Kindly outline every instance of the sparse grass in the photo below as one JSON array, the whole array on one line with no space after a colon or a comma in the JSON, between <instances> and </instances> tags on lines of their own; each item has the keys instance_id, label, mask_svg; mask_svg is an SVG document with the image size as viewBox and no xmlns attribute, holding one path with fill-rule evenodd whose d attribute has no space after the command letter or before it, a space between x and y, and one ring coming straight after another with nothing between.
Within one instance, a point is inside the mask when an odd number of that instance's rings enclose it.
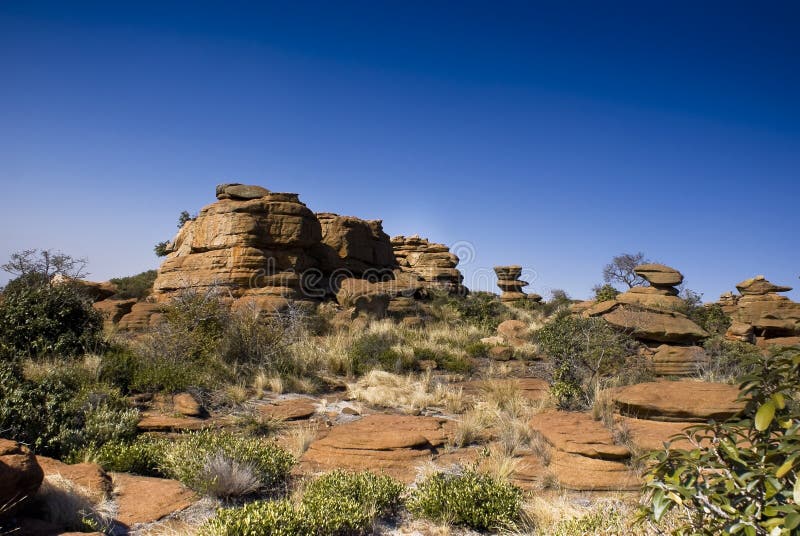
<instances>
[{"instance_id":1,"label":"sparse grass","mask_svg":"<svg viewBox=\"0 0 800 536\"><path fill-rule=\"evenodd\" d=\"M452 440L455 447L463 447L477 443L483 438L486 429L489 423L486 412L477 409L473 409L463 414L458 421L454 431L453 439Z\"/></svg>"},{"instance_id":2,"label":"sparse grass","mask_svg":"<svg viewBox=\"0 0 800 536\"><path fill-rule=\"evenodd\" d=\"M110 527L116 513L114 502L107 499L98 501L93 498L91 491L59 475L46 475L34 499L37 507L43 519L67 530L78 531L105 531Z\"/></svg>"},{"instance_id":3,"label":"sparse grass","mask_svg":"<svg viewBox=\"0 0 800 536\"><path fill-rule=\"evenodd\" d=\"M316 425L312 423L306 423L292 428L286 435L286 445L290 452L298 459L304 454L316 437L318 433L318 429Z\"/></svg>"},{"instance_id":4,"label":"sparse grass","mask_svg":"<svg viewBox=\"0 0 800 536\"><path fill-rule=\"evenodd\" d=\"M408 413L415 413L426 407L439 407L460 410L464 407L464 399L462 390L431 382L430 374L414 375L399 375L377 370L373 370L357 381L348 385L348 392L350 397L368 404L383 407L392 407Z\"/></svg>"}]
</instances>

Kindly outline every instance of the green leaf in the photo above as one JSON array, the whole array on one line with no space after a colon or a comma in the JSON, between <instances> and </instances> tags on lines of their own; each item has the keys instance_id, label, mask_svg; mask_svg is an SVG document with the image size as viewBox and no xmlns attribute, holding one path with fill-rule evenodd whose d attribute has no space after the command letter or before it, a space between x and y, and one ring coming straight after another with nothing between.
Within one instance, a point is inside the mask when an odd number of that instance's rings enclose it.
<instances>
[{"instance_id":1,"label":"green leaf","mask_svg":"<svg viewBox=\"0 0 800 536\"><path fill-rule=\"evenodd\" d=\"M784 525L787 530L792 530L800 526L800 514L796 513L791 513L785 517Z\"/></svg>"},{"instance_id":2,"label":"green leaf","mask_svg":"<svg viewBox=\"0 0 800 536\"><path fill-rule=\"evenodd\" d=\"M765 431L770 425L775 414L775 405L773 401L769 400L762 405L757 412L755 418L755 428L759 431Z\"/></svg>"},{"instance_id":3,"label":"green leaf","mask_svg":"<svg viewBox=\"0 0 800 536\"><path fill-rule=\"evenodd\" d=\"M793 491L793 497L795 504L800 504L800 477L798 477L795 482L794 488Z\"/></svg>"},{"instance_id":4,"label":"green leaf","mask_svg":"<svg viewBox=\"0 0 800 536\"><path fill-rule=\"evenodd\" d=\"M775 474L776 478L781 478L787 474L792 468L794 464L794 460L790 459L785 462L781 467L779 467Z\"/></svg>"}]
</instances>

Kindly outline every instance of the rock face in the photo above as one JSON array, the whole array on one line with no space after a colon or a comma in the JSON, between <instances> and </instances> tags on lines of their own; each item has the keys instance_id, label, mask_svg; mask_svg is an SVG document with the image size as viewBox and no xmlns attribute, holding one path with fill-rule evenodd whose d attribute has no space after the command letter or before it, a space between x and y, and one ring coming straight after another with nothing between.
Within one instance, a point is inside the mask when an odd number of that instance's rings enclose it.
<instances>
[{"instance_id":1,"label":"rock face","mask_svg":"<svg viewBox=\"0 0 800 536\"><path fill-rule=\"evenodd\" d=\"M337 215L332 213L317 213L317 218L321 226L322 236L321 244L315 247L313 253L319 260L321 270L326 273L339 270L351 276L361 276L369 272L380 275L390 272L396 265L392 247L389 237L383 230L381 220L362 220L354 217Z\"/></svg>"},{"instance_id":2,"label":"rock face","mask_svg":"<svg viewBox=\"0 0 800 536\"><path fill-rule=\"evenodd\" d=\"M756 337L768 339L776 337L788 337L800 335L800 304L778 293L790 291L791 287L775 285L760 275L737 284L737 288L741 294L730 314L734 321L752 326Z\"/></svg>"},{"instance_id":3,"label":"rock face","mask_svg":"<svg viewBox=\"0 0 800 536\"><path fill-rule=\"evenodd\" d=\"M703 348L698 346L672 346L664 344L658 347L655 354L652 359L654 371L657 375L674 376L687 376L696 375L701 367L708 361L708 356Z\"/></svg>"},{"instance_id":4,"label":"rock face","mask_svg":"<svg viewBox=\"0 0 800 536\"><path fill-rule=\"evenodd\" d=\"M456 268L460 260L445 244L432 243L427 239L416 235L411 236L396 236L391 239L391 243L396 263L402 271L413 274L419 277L426 288L442 290L454 294L462 294L467 290L462 284L464 275Z\"/></svg>"},{"instance_id":5,"label":"rock face","mask_svg":"<svg viewBox=\"0 0 800 536\"><path fill-rule=\"evenodd\" d=\"M551 411L535 415L531 421L531 428L543 436L553 450L549 467L563 487L575 490L635 490L642 484L627 464L631 457L631 452L626 446L616 444L612 434L601 422L593 419L590 414L558 411Z\"/></svg>"},{"instance_id":6,"label":"rock face","mask_svg":"<svg viewBox=\"0 0 800 536\"><path fill-rule=\"evenodd\" d=\"M500 298L502 302L510 302L527 299L529 297L521 290L526 286L528 286L528 282L519 280L522 273L522 267L518 265L512 265L508 266L499 266L493 267L498 279L497 285L502 291ZM537 301L541 301L541 296L535 295L531 296Z\"/></svg>"},{"instance_id":7,"label":"rock face","mask_svg":"<svg viewBox=\"0 0 800 536\"><path fill-rule=\"evenodd\" d=\"M620 414L626 416L642 419L670 422L704 422L710 419L721 421L733 416L745 406L736 400L740 390L734 385L695 381L657 381L611 389L611 397Z\"/></svg>"},{"instance_id":8,"label":"rock face","mask_svg":"<svg viewBox=\"0 0 800 536\"><path fill-rule=\"evenodd\" d=\"M444 419L391 415L370 415L359 420L333 427L326 436L313 442L301 460L302 468L312 471L325 471L338 468L356 471L367 470L382 472L406 482L412 481L416 474L416 466L431 459L437 448L442 446L446 442L447 434Z\"/></svg>"},{"instance_id":9,"label":"rock face","mask_svg":"<svg viewBox=\"0 0 800 536\"><path fill-rule=\"evenodd\" d=\"M684 279L678 270L659 264L645 264L635 268L635 272L645 278L651 285L647 287L634 287L619 295L615 299L604 301L583 309L582 314L587 317L600 316L614 326L630 333L633 337L646 342L673 343L691 345L709 336L707 332L685 315L676 310L683 303L674 287Z\"/></svg>"},{"instance_id":10,"label":"rock face","mask_svg":"<svg viewBox=\"0 0 800 536\"><path fill-rule=\"evenodd\" d=\"M44 473L34 456L27 447L19 444L15 441L0 438L0 505L7 505L12 506L21 504L36 493L44 477Z\"/></svg>"}]
</instances>

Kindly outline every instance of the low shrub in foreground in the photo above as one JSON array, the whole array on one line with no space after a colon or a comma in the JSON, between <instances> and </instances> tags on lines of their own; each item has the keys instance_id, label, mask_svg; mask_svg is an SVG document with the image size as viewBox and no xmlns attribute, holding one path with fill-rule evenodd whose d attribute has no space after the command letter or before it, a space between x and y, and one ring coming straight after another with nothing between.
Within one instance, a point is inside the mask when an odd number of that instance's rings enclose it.
<instances>
[{"instance_id":1,"label":"low shrub in foreground","mask_svg":"<svg viewBox=\"0 0 800 536\"><path fill-rule=\"evenodd\" d=\"M284 484L295 461L293 455L270 442L256 437L241 437L224 431L206 430L185 435L170 445L164 456L162 469L165 474L182 482L189 487L201 493L217 497L227 497L243 495L262 490L272 490Z\"/></svg>"},{"instance_id":2,"label":"low shrub in foreground","mask_svg":"<svg viewBox=\"0 0 800 536\"><path fill-rule=\"evenodd\" d=\"M204 525L201 534L212 536L269 535L304 536L355 536L370 532L376 520L392 514L400 504L400 496L404 488L402 484L387 476L378 476L368 472L352 473L337 470L312 481L305 489L301 499L296 504L289 500L250 503L240 508L225 508L218 511L217 516Z\"/></svg>"},{"instance_id":3,"label":"low shrub in foreground","mask_svg":"<svg viewBox=\"0 0 800 536\"><path fill-rule=\"evenodd\" d=\"M522 498L522 490L510 483L472 469L468 469L454 474L442 472L436 473L423 480L412 492L407 502L407 507L414 515L437 522L450 522L460 525L465 525L478 530L490 530L513 529L519 517Z\"/></svg>"},{"instance_id":4,"label":"low shrub in foreground","mask_svg":"<svg viewBox=\"0 0 800 536\"><path fill-rule=\"evenodd\" d=\"M162 439L158 439L148 436L140 436L131 442L117 441L110 441L99 447L88 451L85 457L91 459L102 466L104 470L108 471L132 473L148 476L164 476L161 468L168 443Z\"/></svg>"}]
</instances>

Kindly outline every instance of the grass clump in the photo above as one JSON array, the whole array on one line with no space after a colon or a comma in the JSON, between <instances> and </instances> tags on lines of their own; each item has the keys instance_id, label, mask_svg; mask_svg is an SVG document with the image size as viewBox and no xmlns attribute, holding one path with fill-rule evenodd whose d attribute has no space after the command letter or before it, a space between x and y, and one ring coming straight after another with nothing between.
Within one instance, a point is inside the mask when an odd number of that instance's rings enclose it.
<instances>
[{"instance_id":1,"label":"grass clump","mask_svg":"<svg viewBox=\"0 0 800 536\"><path fill-rule=\"evenodd\" d=\"M369 533L377 519L392 515L400 504L400 499L404 486L388 476L379 476L369 472L353 473L337 470L322 476L308 484L299 500L295 502L287 499L268 502L261 501L250 503L240 508L222 508L201 530L201 534L209 536L230 536L248 534L307 536L326 535L355 536Z\"/></svg>"},{"instance_id":2,"label":"grass clump","mask_svg":"<svg viewBox=\"0 0 800 536\"><path fill-rule=\"evenodd\" d=\"M178 480L198 492L216 497L227 497L243 495L262 490L273 490L284 484L295 461L293 456L273 443L256 437L240 437L225 431L205 430L185 435L175 442L165 452L162 469L165 474ZM252 482L257 482L257 488L250 491ZM241 485L242 481L247 481L248 485ZM221 486L226 481L230 486Z\"/></svg>"},{"instance_id":3,"label":"grass clump","mask_svg":"<svg viewBox=\"0 0 800 536\"><path fill-rule=\"evenodd\" d=\"M513 530L520 516L522 497L522 490L508 482L470 468L458 473L437 472L424 479L412 492L407 502L408 508L412 514L436 522L444 522L467 526L477 530Z\"/></svg>"}]
</instances>

